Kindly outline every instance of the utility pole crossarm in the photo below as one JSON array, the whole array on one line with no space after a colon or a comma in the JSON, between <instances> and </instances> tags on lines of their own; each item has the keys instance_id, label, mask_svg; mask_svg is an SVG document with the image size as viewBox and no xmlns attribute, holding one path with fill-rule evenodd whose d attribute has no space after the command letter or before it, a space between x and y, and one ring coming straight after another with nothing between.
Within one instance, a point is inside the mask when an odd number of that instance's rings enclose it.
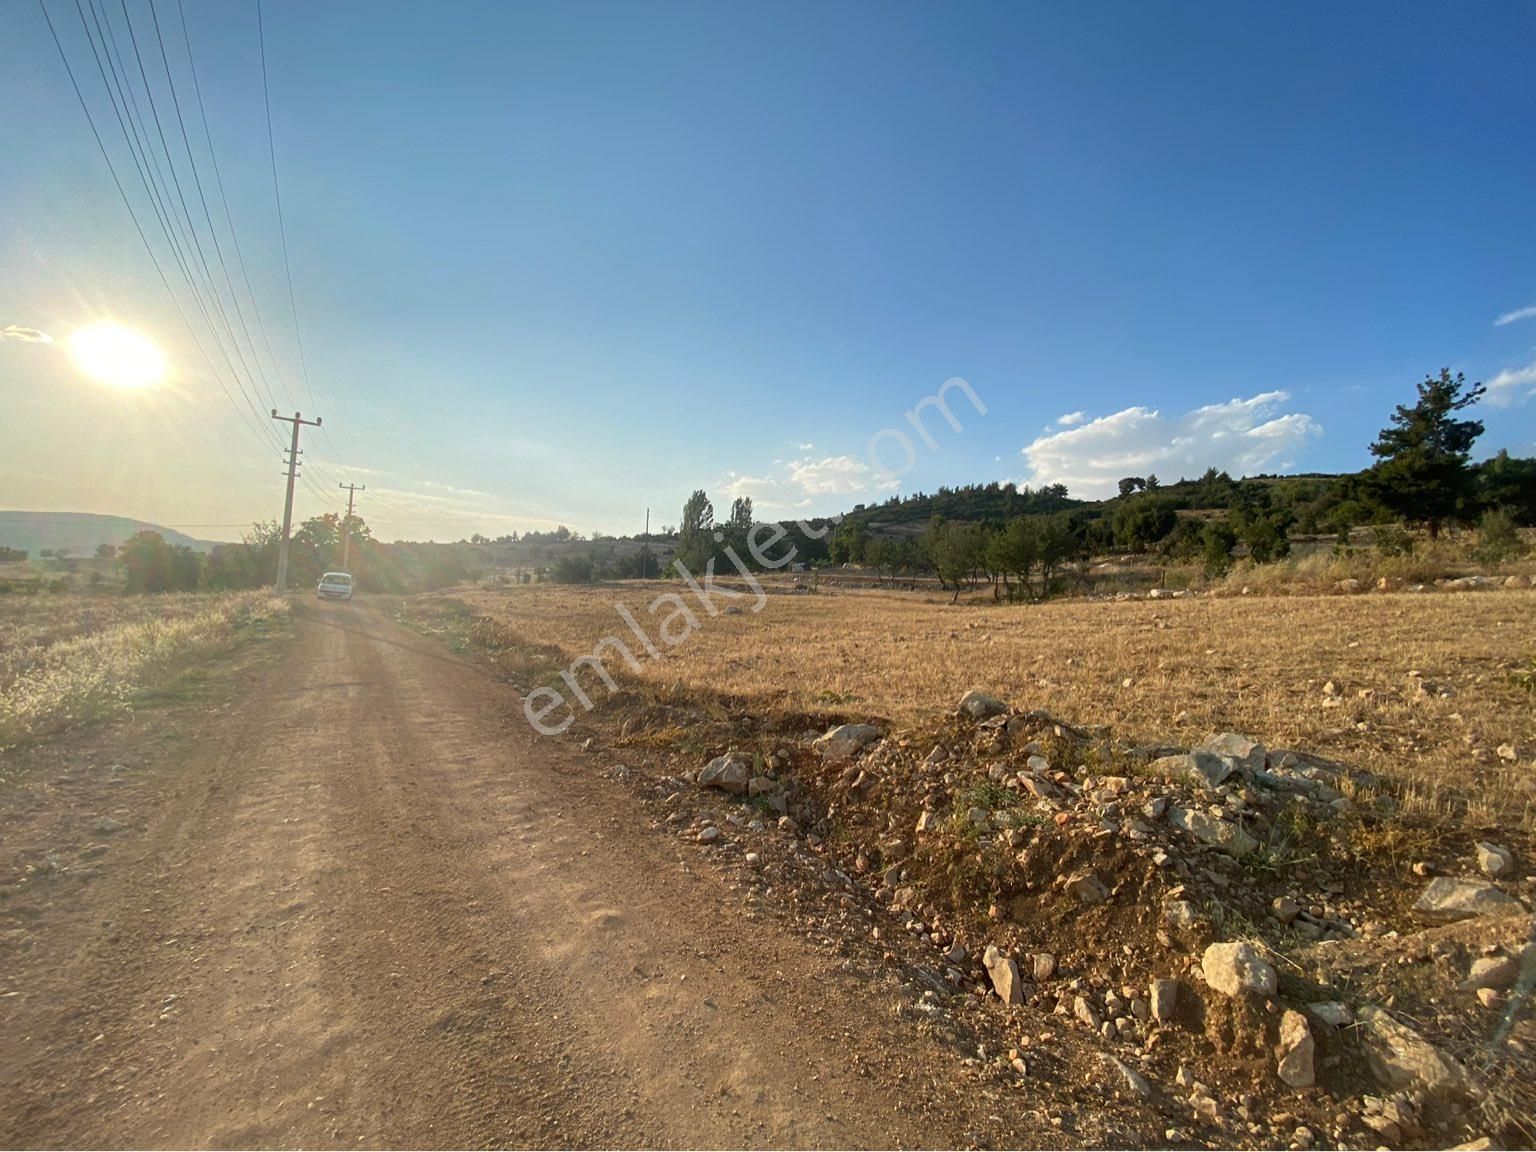
<instances>
[{"instance_id":1,"label":"utility pole crossarm","mask_svg":"<svg viewBox=\"0 0 1536 1152\"><path fill-rule=\"evenodd\" d=\"M301 451L299 447L300 430L302 426L320 427L323 419L305 420L297 410L292 417L279 416L276 408L271 410L271 418L277 421L290 423L292 427L291 443L289 452L285 501L275 586L275 591L279 594L286 592L294 488L299 458Z\"/></svg>"}]
</instances>

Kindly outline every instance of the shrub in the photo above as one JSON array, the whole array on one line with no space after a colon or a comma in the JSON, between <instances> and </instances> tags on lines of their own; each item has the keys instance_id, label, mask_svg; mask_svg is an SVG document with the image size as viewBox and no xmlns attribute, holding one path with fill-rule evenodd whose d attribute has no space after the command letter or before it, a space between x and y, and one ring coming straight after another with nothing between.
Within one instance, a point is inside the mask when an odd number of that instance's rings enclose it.
<instances>
[{"instance_id":1,"label":"shrub","mask_svg":"<svg viewBox=\"0 0 1536 1152\"><path fill-rule=\"evenodd\" d=\"M1511 676L1511 680L1514 685L1536 696L1536 656L1529 658L1526 668L1517 669Z\"/></svg>"},{"instance_id":2,"label":"shrub","mask_svg":"<svg viewBox=\"0 0 1536 1152\"><path fill-rule=\"evenodd\" d=\"M1190 561L1200 558L1203 554L1205 538L1205 525L1198 519L1191 517L1184 517L1179 519L1173 531L1162 540L1161 549L1164 555L1174 560Z\"/></svg>"},{"instance_id":3,"label":"shrub","mask_svg":"<svg viewBox=\"0 0 1536 1152\"><path fill-rule=\"evenodd\" d=\"M1495 564L1525 556L1530 548L1519 534L1514 517L1507 509L1492 509L1484 514L1479 524L1479 540L1474 552L1475 558L1484 563Z\"/></svg>"},{"instance_id":4,"label":"shrub","mask_svg":"<svg viewBox=\"0 0 1536 1152\"><path fill-rule=\"evenodd\" d=\"M1283 558L1289 554L1290 546L1287 531L1291 519L1287 513L1239 514L1237 528L1240 539L1248 546L1250 556L1255 564L1267 564Z\"/></svg>"},{"instance_id":5,"label":"shrub","mask_svg":"<svg viewBox=\"0 0 1536 1152\"><path fill-rule=\"evenodd\" d=\"M1376 525L1372 530L1372 540L1379 554L1384 557L1412 556L1414 549L1414 541L1412 535L1400 525L1394 524Z\"/></svg>"},{"instance_id":6,"label":"shrub","mask_svg":"<svg viewBox=\"0 0 1536 1152\"><path fill-rule=\"evenodd\" d=\"M557 583L568 584L591 583L593 579L594 569L592 558L588 555L572 555L568 554L560 557L553 566L552 579Z\"/></svg>"},{"instance_id":7,"label":"shrub","mask_svg":"<svg viewBox=\"0 0 1536 1152\"><path fill-rule=\"evenodd\" d=\"M1206 577L1213 579L1218 578L1228 573L1233 566L1232 549L1236 543L1236 533L1226 521L1213 521L1205 527L1203 555Z\"/></svg>"}]
</instances>

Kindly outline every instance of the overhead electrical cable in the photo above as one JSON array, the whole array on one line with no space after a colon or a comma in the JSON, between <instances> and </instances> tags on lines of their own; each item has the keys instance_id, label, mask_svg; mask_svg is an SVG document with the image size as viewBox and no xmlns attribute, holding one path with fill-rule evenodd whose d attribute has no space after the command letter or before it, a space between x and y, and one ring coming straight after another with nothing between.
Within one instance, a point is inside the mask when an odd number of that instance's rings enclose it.
<instances>
[{"instance_id":1,"label":"overhead electrical cable","mask_svg":"<svg viewBox=\"0 0 1536 1152\"><path fill-rule=\"evenodd\" d=\"M177 0L178 14L197 103L217 187L232 240L237 262L249 296L259 331L275 374L281 381L282 373L262 312L259 299L252 284L230 208L200 86L199 78L182 0Z\"/></svg>"},{"instance_id":2,"label":"overhead electrical cable","mask_svg":"<svg viewBox=\"0 0 1536 1152\"><path fill-rule=\"evenodd\" d=\"M185 310L144 230L95 121L44 0L37 0L57 50L99 150L137 233L161 281L215 381L257 440L265 442L266 438L237 401L220 374ZM76 0L76 7L85 26L84 14Z\"/></svg>"},{"instance_id":3,"label":"overhead electrical cable","mask_svg":"<svg viewBox=\"0 0 1536 1152\"><path fill-rule=\"evenodd\" d=\"M202 245L200 236L194 224L177 168L171 156L158 105L155 100L137 38L137 33L128 11L127 0L119 0L134 56L161 148L165 156L184 222L191 235L198 262L211 295L214 309L221 318L235 353L245 371L253 389L257 388L255 375L251 372L213 279L211 268Z\"/></svg>"},{"instance_id":4,"label":"overhead electrical cable","mask_svg":"<svg viewBox=\"0 0 1536 1152\"><path fill-rule=\"evenodd\" d=\"M180 134L199 200L222 274L241 329L251 353L257 376L265 387L266 398L271 408L279 406L265 371L261 367L256 346L242 308L208 204L200 173L190 143L175 81L169 62L154 0L147 0L157 43Z\"/></svg>"},{"instance_id":5,"label":"overhead electrical cable","mask_svg":"<svg viewBox=\"0 0 1536 1152\"><path fill-rule=\"evenodd\" d=\"M291 313L303 381L311 404L316 404L308 373L301 328L299 323L280 187L271 112L270 87L266 56L262 0L256 0L259 54L262 74L263 95L272 178Z\"/></svg>"},{"instance_id":6,"label":"overhead electrical cable","mask_svg":"<svg viewBox=\"0 0 1536 1152\"><path fill-rule=\"evenodd\" d=\"M196 281L183 224L174 211L167 184L143 121L142 116L108 20L105 26L93 0L88 0L97 32L102 41L100 50L83 13L80 0L76 0L76 9L102 79L119 117L119 124L139 172L141 182L196 307L203 318L214 345L246 403L258 436L272 448L281 449L282 439L267 421L261 405L251 394L229 354ZM211 358L198 339L200 349L213 370ZM227 395L227 386L214 370Z\"/></svg>"}]
</instances>

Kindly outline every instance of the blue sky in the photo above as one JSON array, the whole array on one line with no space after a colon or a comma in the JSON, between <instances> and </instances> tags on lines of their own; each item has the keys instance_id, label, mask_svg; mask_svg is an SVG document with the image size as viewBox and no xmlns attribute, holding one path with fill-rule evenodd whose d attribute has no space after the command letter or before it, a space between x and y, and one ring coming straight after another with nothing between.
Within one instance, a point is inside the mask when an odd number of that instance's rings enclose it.
<instances>
[{"instance_id":1,"label":"blue sky","mask_svg":"<svg viewBox=\"0 0 1536 1152\"><path fill-rule=\"evenodd\" d=\"M1495 322L1536 303L1536 115L1528 84L1536 11L1527 5L1325 5L399 4L266 2L273 123L299 320L316 409L300 376L272 191L253 0L187 5L188 31L231 212L276 360L253 391L326 418L326 434L308 436L300 515L320 511L341 479L369 484L360 506L386 536L448 537L553 524L617 533L672 522L690 489L754 496L760 516L833 512L892 492L995 479L1066 482L1077 495L1100 495L1121 474L1357 469L1390 409L1443 364L1497 385L1478 452L1536 452L1536 316ZM131 514L226 537L280 511L279 456L219 389L154 271L100 157L40 11L18 2L0 46L0 102L14 110L0 185L0 324L55 339L0 338L0 506ZM104 316L153 336L172 365L167 385L127 395L83 378L65 351L70 330ZM868 462L869 439L957 375L985 402L899 478ZM153 222L72 3L47 4L141 218ZM150 0L127 0L164 116L175 121L152 37ZM154 0L182 101L192 93L174 2ZM183 104L204 179L211 171L192 105Z\"/></svg>"}]
</instances>

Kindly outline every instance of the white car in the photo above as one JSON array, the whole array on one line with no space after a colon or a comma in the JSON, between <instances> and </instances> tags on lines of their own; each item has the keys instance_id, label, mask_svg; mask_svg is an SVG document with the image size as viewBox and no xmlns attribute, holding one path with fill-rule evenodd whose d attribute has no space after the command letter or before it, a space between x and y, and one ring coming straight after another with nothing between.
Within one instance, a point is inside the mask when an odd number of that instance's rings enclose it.
<instances>
[{"instance_id":1,"label":"white car","mask_svg":"<svg viewBox=\"0 0 1536 1152\"><path fill-rule=\"evenodd\" d=\"M350 574L343 572L327 572L321 577L317 589L318 596L323 599L333 598L347 600L351 600L353 593L353 580Z\"/></svg>"}]
</instances>

